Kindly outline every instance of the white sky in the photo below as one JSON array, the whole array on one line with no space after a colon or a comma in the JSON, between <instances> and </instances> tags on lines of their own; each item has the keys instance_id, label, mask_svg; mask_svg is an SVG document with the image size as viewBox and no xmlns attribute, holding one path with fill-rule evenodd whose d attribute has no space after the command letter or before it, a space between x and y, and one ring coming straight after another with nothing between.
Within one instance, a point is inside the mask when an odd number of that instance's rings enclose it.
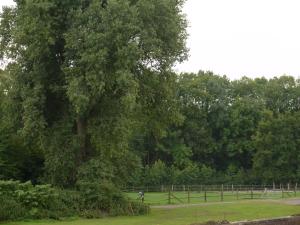
<instances>
[{"instance_id":1,"label":"white sky","mask_svg":"<svg viewBox=\"0 0 300 225\"><path fill-rule=\"evenodd\" d=\"M271 77L286 74L300 78L300 0L187 0L184 10L189 21L188 34L189 32L188 47L190 50L190 55L189 60L182 64L177 66L176 70L180 72L196 72L199 70L210 70L221 75L226 75L233 80L243 76L256 77L260 76ZM0 0L0 5L9 5L13 4L13 0Z\"/></svg>"}]
</instances>

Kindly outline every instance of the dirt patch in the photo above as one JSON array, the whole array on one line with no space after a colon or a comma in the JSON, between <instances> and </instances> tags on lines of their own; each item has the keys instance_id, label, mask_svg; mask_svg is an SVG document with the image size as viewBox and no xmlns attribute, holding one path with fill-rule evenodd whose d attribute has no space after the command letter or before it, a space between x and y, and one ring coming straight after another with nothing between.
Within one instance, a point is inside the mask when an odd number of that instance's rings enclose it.
<instances>
[{"instance_id":1,"label":"dirt patch","mask_svg":"<svg viewBox=\"0 0 300 225\"><path fill-rule=\"evenodd\" d=\"M200 224L198 223L190 224L193 225L228 225L231 223L227 221L217 221L219 222L212 221L208 221L208 222Z\"/></svg>"},{"instance_id":2,"label":"dirt patch","mask_svg":"<svg viewBox=\"0 0 300 225\"><path fill-rule=\"evenodd\" d=\"M190 224L193 225L229 225L227 224L234 225L300 225L300 216L293 216L295 217L290 217L274 219L264 220L247 221L243 221L230 223L228 221L212 222L212 221L202 224Z\"/></svg>"},{"instance_id":3,"label":"dirt patch","mask_svg":"<svg viewBox=\"0 0 300 225\"><path fill-rule=\"evenodd\" d=\"M249 222L241 222L233 223L231 224L238 225L300 225L300 217L289 217L287 218L283 218L267 220L261 220Z\"/></svg>"},{"instance_id":4,"label":"dirt patch","mask_svg":"<svg viewBox=\"0 0 300 225\"><path fill-rule=\"evenodd\" d=\"M286 200L282 201L286 204L293 205L300 205L300 199L291 199L290 200Z\"/></svg>"}]
</instances>

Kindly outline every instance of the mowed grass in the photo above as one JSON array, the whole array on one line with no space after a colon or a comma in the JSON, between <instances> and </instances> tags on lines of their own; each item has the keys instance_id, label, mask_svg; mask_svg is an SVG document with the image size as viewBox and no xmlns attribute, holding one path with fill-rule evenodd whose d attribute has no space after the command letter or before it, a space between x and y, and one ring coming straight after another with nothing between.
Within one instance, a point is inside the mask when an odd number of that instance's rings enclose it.
<instances>
[{"instance_id":1,"label":"mowed grass","mask_svg":"<svg viewBox=\"0 0 300 225\"><path fill-rule=\"evenodd\" d=\"M179 208L157 209L152 209L150 214L143 216L121 217L98 219L72 219L74 220L69 219L64 221L38 221L18 222L4 223L1 225L188 225L190 224L214 220L215 221L225 220L232 221L249 220L267 218L271 218L292 215L300 213L300 206L288 205L284 204L279 201L269 202L252 200L250 201L244 201L229 203L210 203L197 206L191 206Z\"/></svg>"},{"instance_id":2,"label":"mowed grass","mask_svg":"<svg viewBox=\"0 0 300 225\"><path fill-rule=\"evenodd\" d=\"M196 204L194 203L215 202L222 202L220 201L228 202L244 200L251 199L253 196L253 199L282 199L282 192L269 192L265 193L262 191L253 191L252 196L250 191L246 191L234 192L229 191L223 192L223 199L221 195L221 192L217 191L210 191L206 192L206 202L205 199L205 192L190 192L190 193L181 191L183 192L171 192L171 204L180 204L185 203L183 204L189 203ZM152 205L165 205L169 204L169 192L150 192L145 194L144 203ZM300 193L298 191L296 194L293 192L284 192L283 197L288 198L300 197ZM127 193L128 197L133 200L139 200L138 193Z\"/></svg>"}]
</instances>

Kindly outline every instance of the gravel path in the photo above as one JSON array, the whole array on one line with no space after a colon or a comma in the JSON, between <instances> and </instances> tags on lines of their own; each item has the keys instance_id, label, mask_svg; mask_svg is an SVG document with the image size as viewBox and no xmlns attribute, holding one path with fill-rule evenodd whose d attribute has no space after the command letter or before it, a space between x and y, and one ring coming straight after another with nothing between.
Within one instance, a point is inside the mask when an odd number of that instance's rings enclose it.
<instances>
[{"instance_id":1,"label":"gravel path","mask_svg":"<svg viewBox=\"0 0 300 225\"><path fill-rule=\"evenodd\" d=\"M291 205L300 205L300 199L292 199L288 200L283 200L284 203Z\"/></svg>"},{"instance_id":2,"label":"gravel path","mask_svg":"<svg viewBox=\"0 0 300 225\"><path fill-rule=\"evenodd\" d=\"M151 206L151 208L162 209L167 209L184 208L196 206L203 206L210 205L227 204L231 204L235 202L213 202L211 203L207 203L191 204L186 204L170 205L163 205Z\"/></svg>"},{"instance_id":3,"label":"gravel path","mask_svg":"<svg viewBox=\"0 0 300 225\"><path fill-rule=\"evenodd\" d=\"M235 202L212 202L210 203L205 203L191 204L187 204L169 205L163 205L151 206L151 208L162 209L167 209L184 208L196 206L217 205L220 204L228 204L237 203ZM263 199L265 200L258 200L256 201L261 201L277 203L282 203L290 205L300 205L300 199L291 199L279 200L275 200L269 199L271 200L267 200Z\"/></svg>"}]
</instances>

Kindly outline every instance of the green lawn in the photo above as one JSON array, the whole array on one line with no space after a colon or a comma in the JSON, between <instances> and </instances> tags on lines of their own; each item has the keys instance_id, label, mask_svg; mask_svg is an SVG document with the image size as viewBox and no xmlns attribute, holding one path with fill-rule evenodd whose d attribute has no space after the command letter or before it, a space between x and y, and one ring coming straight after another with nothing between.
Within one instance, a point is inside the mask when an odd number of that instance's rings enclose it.
<instances>
[{"instance_id":1,"label":"green lawn","mask_svg":"<svg viewBox=\"0 0 300 225\"><path fill-rule=\"evenodd\" d=\"M252 200L250 201L244 201L229 203L219 203L196 206L191 206L183 208L163 209L152 209L150 214L145 216L124 217L120 217L101 219L92 219L88 220L82 219L78 219L62 221L38 221L18 222L4 223L0 225L188 225L192 223L201 222L212 220L223 220L225 219L231 221L247 220L263 218L269 218L300 214L300 206L285 205L279 202L269 202Z\"/></svg>"},{"instance_id":2,"label":"green lawn","mask_svg":"<svg viewBox=\"0 0 300 225\"><path fill-rule=\"evenodd\" d=\"M266 194L262 191L253 191L253 195L251 196L251 191L245 191L235 192L227 191L223 193L223 202L230 202L234 201L251 199L251 197L253 196L254 199L282 199L282 192L273 192L275 193L270 192ZM190 192L188 195L188 192L172 192L171 199L171 204L192 203L205 203L205 196L204 192ZM168 192L150 192L145 194L145 203L152 205L164 205L168 204ZM215 191L207 191L206 194L206 202L221 202L221 192ZM298 191L296 196L294 192L284 192L284 198L290 198L299 197L300 193ZM138 193L126 193L131 199L136 200L138 197ZM188 196L190 197L188 202Z\"/></svg>"}]
</instances>

